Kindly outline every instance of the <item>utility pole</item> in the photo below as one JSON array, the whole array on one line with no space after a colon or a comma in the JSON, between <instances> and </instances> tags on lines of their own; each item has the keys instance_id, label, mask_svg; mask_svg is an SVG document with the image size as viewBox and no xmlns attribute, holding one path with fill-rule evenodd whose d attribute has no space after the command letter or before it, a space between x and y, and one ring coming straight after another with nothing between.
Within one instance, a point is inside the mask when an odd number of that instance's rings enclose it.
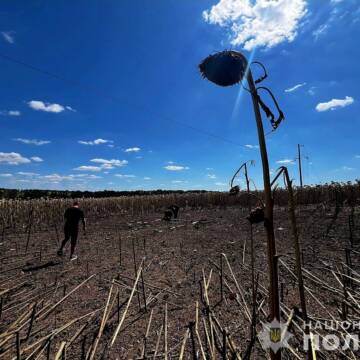
<instances>
[{"instance_id":1,"label":"utility pole","mask_svg":"<svg viewBox=\"0 0 360 360\"><path fill-rule=\"evenodd\" d=\"M302 169L301 158L301 152L300 147L304 145L297 144L298 148L298 164L299 170L300 184L301 189L303 186Z\"/></svg>"}]
</instances>

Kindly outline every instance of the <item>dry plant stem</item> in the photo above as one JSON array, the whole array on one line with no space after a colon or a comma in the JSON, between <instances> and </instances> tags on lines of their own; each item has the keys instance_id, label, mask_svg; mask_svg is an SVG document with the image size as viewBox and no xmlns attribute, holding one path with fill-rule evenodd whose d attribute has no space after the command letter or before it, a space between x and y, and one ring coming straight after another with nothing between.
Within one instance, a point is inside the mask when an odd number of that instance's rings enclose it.
<instances>
[{"instance_id":1,"label":"dry plant stem","mask_svg":"<svg viewBox=\"0 0 360 360\"><path fill-rule=\"evenodd\" d=\"M240 354L239 356L239 351L232 341L230 334L227 333L226 336L227 342L228 340L229 347L233 354L233 358L238 360L242 360ZM221 333L222 334L223 334L225 330L220 324L219 320L213 315L212 315L214 322L217 327Z\"/></svg>"},{"instance_id":2,"label":"dry plant stem","mask_svg":"<svg viewBox=\"0 0 360 360\"><path fill-rule=\"evenodd\" d=\"M29 339L31 332L33 324L34 318L35 318L36 310L37 303L35 303L32 311L31 318L28 330L26 337L26 339Z\"/></svg>"},{"instance_id":3,"label":"dry plant stem","mask_svg":"<svg viewBox=\"0 0 360 360\"><path fill-rule=\"evenodd\" d=\"M280 171L283 172L287 187L289 196L289 207L292 227L294 244L295 256L297 276L298 279L299 293L304 322L307 323L308 320L307 315L306 303L304 287L302 270L301 259L301 251L298 233L298 229L297 224L295 212L295 204L292 186L292 183L289 176L288 171L286 167L282 167Z\"/></svg>"},{"instance_id":4,"label":"dry plant stem","mask_svg":"<svg viewBox=\"0 0 360 360\"><path fill-rule=\"evenodd\" d=\"M300 149L301 145L299 144L297 145L298 149L298 164L299 172L300 184L300 188L303 188L303 181L302 172L301 155L301 151Z\"/></svg>"},{"instance_id":5,"label":"dry plant stem","mask_svg":"<svg viewBox=\"0 0 360 360\"><path fill-rule=\"evenodd\" d=\"M182 360L184 355L185 348L186 346L187 340L189 337L189 335L190 331L188 327L185 332L185 333L182 343L179 356L179 360Z\"/></svg>"},{"instance_id":6,"label":"dry plant stem","mask_svg":"<svg viewBox=\"0 0 360 360\"><path fill-rule=\"evenodd\" d=\"M16 338L16 334L20 332L20 331L27 323L28 322L31 315L31 312L28 307L25 313L18 318L14 323L12 323L4 334L2 334L3 339L0 344L0 348L1 348L13 337L14 333ZM19 324L24 321L23 325L19 325ZM16 328L14 327L19 326Z\"/></svg>"},{"instance_id":7,"label":"dry plant stem","mask_svg":"<svg viewBox=\"0 0 360 360\"><path fill-rule=\"evenodd\" d=\"M238 171L237 173L243 168L244 168L244 172L246 183L248 199L248 209L250 215L251 209L251 203L250 182L248 176L247 166L247 162L244 162ZM246 247L246 238L245 238L243 250L243 264L245 263ZM250 222L250 240L252 243L252 225Z\"/></svg>"},{"instance_id":8,"label":"dry plant stem","mask_svg":"<svg viewBox=\"0 0 360 360\"><path fill-rule=\"evenodd\" d=\"M276 249L273 220L273 201L270 182L270 171L268 159L264 132L259 105L257 92L253 78L249 68L247 75L247 78L252 98L258 133L263 172L264 193L265 201L265 219L264 223L266 231L267 237L269 272L269 277L270 287L269 291L270 297L270 315L271 319L276 319L280 320L280 304L279 295L278 274L278 270L276 254ZM275 354L271 351L271 360L281 360L281 351L279 351Z\"/></svg>"},{"instance_id":9,"label":"dry plant stem","mask_svg":"<svg viewBox=\"0 0 360 360\"><path fill-rule=\"evenodd\" d=\"M163 329L163 325L161 325L160 331L158 336L155 349L153 357L153 359L155 359L157 355L158 349L160 342L161 337Z\"/></svg>"},{"instance_id":10,"label":"dry plant stem","mask_svg":"<svg viewBox=\"0 0 360 360\"><path fill-rule=\"evenodd\" d=\"M53 330L51 333L37 340L32 344L23 349L23 353L30 350L42 342L51 338L53 338L60 333L75 323L98 312L103 308L98 309L90 312L77 318L72 320L58 328Z\"/></svg>"},{"instance_id":11,"label":"dry plant stem","mask_svg":"<svg viewBox=\"0 0 360 360\"><path fill-rule=\"evenodd\" d=\"M146 353L146 345L148 336L149 336L153 313L153 308L150 313L150 314L147 326L146 332L144 338L144 342L143 349L141 353L141 358L144 358Z\"/></svg>"},{"instance_id":12,"label":"dry plant stem","mask_svg":"<svg viewBox=\"0 0 360 360\"><path fill-rule=\"evenodd\" d=\"M222 354L222 358L225 360L227 359L227 349L226 344L227 346L226 342L227 344L226 335L226 331L224 328L222 333L223 337L223 341Z\"/></svg>"},{"instance_id":13,"label":"dry plant stem","mask_svg":"<svg viewBox=\"0 0 360 360\"><path fill-rule=\"evenodd\" d=\"M119 236L118 242L119 248L119 265L121 268L122 262L122 239L120 235Z\"/></svg>"},{"instance_id":14,"label":"dry plant stem","mask_svg":"<svg viewBox=\"0 0 360 360\"><path fill-rule=\"evenodd\" d=\"M209 281L207 283L205 276L204 270L202 270L203 274L204 290L206 307L207 306L209 310L210 308L209 298L208 293L208 288L210 284L211 275L212 273L212 269L211 269L209 277ZM213 355L215 354L215 342L213 328L212 318L210 312L207 317L208 323L209 323L211 339L210 348ZM197 320L195 324L196 326L196 332L197 330Z\"/></svg>"},{"instance_id":15,"label":"dry plant stem","mask_svg":"<svg viewBox=\"0 0 360 360\"><path fill-rule=\"evenodd\" d=\"M220 303L222 303L224 298L223 295L223 258L221 254L220 255Z\"/></svg>"},{"instance_id":16,"label":"dry plant stem","mask_svg":"<svg viewBox=\"0 0 360 360\"><path fill-rule=\"evenodd\" d=\"M204 330L206 337L206 341L208 353L210 353L210 359L216 359L215 355L212 351L213 348L211 342L208 330L205 319L204 318L202 319L203 323Z\"/></svg>"},{"instance_id":17,"label":"dry plant stem","mask_svg":"<svg viewBox=\"0 0 360 360\"><path fill-rule=\"evenodd\" d=\"M134 240L132 237L132 245L133 255L134 269L134 273L136 277L137 271L136 256ZM137 291L137 296L139 309L141 309L141 305L140 296L139 292ZM137 286L136 289L137 290Z\"/></svg>"},{"instance_id":18,"label":"dry plant stem","mask_svg":"<svg viewBox=\"0 0 360 360\"><path fill-rule=\"evenodd\" d=\"M180 295L176 293L167 289L164 289L162 288L149 283L150 282L144 281L144 284L149 287L154 289L166 292L175 296L179 296ZM124 274L119 274L119 277L122 277L129 280L134 281L135 281L135 278L123 275Z\"/></svg>"},{"instance_id":19,"label":"dry plant stem","mask_svg":"<svg viewBox=\"0 0 360 360\"><path fill-rule=\"evenodd\" d=\"M48 310L45 312L41 314L41 312L40 310L40 314L38 314L38 320L44 319L46 317L58 306L64 301L73 293L86 283L93 278L96 274L93 274L73 289L66 295L55 304Z\"/></svg>"},{"instance_id":20,"label":"dry plant stem","mask_svg":"<svg viewBox=\"0 0 360 360\"><path fill-rule=\"evenodd\" d=\"M20 339L20 335L18 331L16 334L16 351L17 355L16 359L19 360L21 360L21 350Z\"/></svg>"},{"instance_id":21,"label":"dry plant stem","mask_svg":"<svg viewBox=\"0 0 360 360\"><path fill-rule=\"evenodd\" d=\"M28 248L29 244L31 235L31 230L33 222L33 210L34 209L30 208L29 215L28 225L27 240L26 244L25 253L26 255Z\"/></svg>"},{"instance_id":22,"label":"dry plant stem","mask_svg":"<svg viewBox=\"0 0 360 360\"><path fill-rule=\"evenodd\" d=\"M79 328L79 329L68 342L67 341L66 348L67 348L79 337L89 324L93 319L96 314L92 314L89 319L85 322L86 323Z\"/></svg>"},{"instance_id":23,"label":"dry plant stem","mask_svg":"<svg viewBox=\"0 0 360 360\"><path fill-rule=\"evenodd\" d=\"M296 268L298 284L299 294L302 312L302 317L305 324L307 325L308 321L305 293L303 279L302 267L301 262L301 251L299 239L298 230L295 212L295 204L292 183L290 179L288 171L286 167L281 167L278 173L279 176L282 172L283 173L288 192L289 198L289 207L293 236L295 255ZM312 360L312 355L311 342L310 344L308 354L308 358ZM305 326L305 334L309 335L309 331L308 326Z\"/></svg>"},{"instance_id":24,"label":"dry plant stem","mask_svg":"<svg viewBox=\"0 0 360 360\"><path fill-rule=\"evenodd\" d=\"M147 312L147 308L146 299L145 287L143 275L143 269L141 272L142 291L143 295L144 305L145 312Z\"/></svg>"},{"instance_id":25,"label":"dry plant stem","mask_svg":"<svg viewBox=\"0 0 360 360\"><path fill-rule=\"evenodd\" d=\"M111 342L110 345L111 348L114 344L117 336L125 319L128 309L136 289L140 276L143 265L143 259L142 261L139 268L135 282L128 301L126 307L124 311L121 319L116 329Z\"/></svg>"},{"instance_id":26,"label":"dry plant stem","mask_svg":"<svg viewBox=\"0 0 360 360\"><path fill-rule=\"evenodd\" d=\"M61 344L59 349L54 359L55 360L60 360L63 356L63 352L65 351L66 343L64 340Z\"/></svg>"},{"instance_id":27,"label":"dry plant stem","mask_svg":"<svg viewBox=\"0 0 360 360\"><path fill-rule=\"evenodd\" d=\"M253 230L253 226L251 222L249 222L250 240L250 252L251 260L250 258L251 264L251 270L252 292L252 303L253 311L256 307L256 301L255 278L255 258L254 249ZM249 178L248 176L247 163L245 163L244 166L244 171L247 190L248 198L248 207L249 215L251 211L251 207L250 184ZM251 337L255 336L256 330L255 326L256 324L256 313L254 310L252 315L253 319L253 323Z\"/></svg>"},{"instance_id":28,"label":"dry plant stem","mask_svg":"<svg viewBox=\"0 0 360 360\"><path fill-rule=\"evenodd\" d=\"M199 314L198 302L196 302L196 310L195 327L195 331L196 335L199 345L202 356L203 359L206 360L206 356L203 348L201 338L198 330L198 326Z\"/></svg>"},{"instance_id":29,"label":"dry plant stem","mask_svg":"<svg viewBox=\"0 0 360 360\"><path fill-rule=\"evenodd\" d=\"M309 336L309 330L307 325L308 321L305 293L303 279L302 267L301 262L301 251L298 233L298 230L295 212L295 204L292 183L290 179L288 171L286 167L281 167L278 175L283 173L288 192L289 198L289 208L293 235L295 255L297 278L298 282L299 294L301 304L302 314L303 320L306 325L305 328L305 334ZM312 354L311 343L310 341L308 355L308 359L313 359ZM302 179L301 181L301 187L302 185Z\"/></svg>"},{"instance_id":30,"label":"dry plant stem","mask_svg":"<svg viewBox=\"0 0 360 360\"><path fill-rule=\"evenodd\" d=\"M244 304L244 311L247 318L251 323L251 314L246 301L245 298L243 289L241 289L239 284L237 280L229 262L226 255L224 254L223 254L231 274L234 282L239 293Z\"/></svg>"},{"instance_id":31,"label":"dry plant stem","mask_svg":"<svg viewBox=\"0 0 360 360\"><path fill-rule=\"evenodd\" d=\"M54 227L56 236L56 245L58 246L60 242L58 230L56 223L54 223Z\"/></svg>"},{"instance_id":32,"label":"dry plant stem","mask_svg":"<svg viewBox=\"0 0 360 360\"><path fill-rule=\"evenodd\" d=\"M316 354L315 347L316 349L316 347L313 334L311 332L310 335L310 339L311 343L312 353L313 360L316 360L317 359Z\"/></svg>"},{"instance_id":33,"label":"dry plant stem","mask_svg":"<svg viewBox=\"0 0 360 360\"><path fill-rule=\"evenodd\" d=\"M327 312L330 317L332 321L336 322L336 320L333 316L328 310L327 308L317 297L312 294L311 290L306 287L304 288L320 306ZM294 278L296 278L296 275L288 268L287 268L285 263L281 261L287 270L291 273ZM295 322L294 321L295 326L304 334L304 330ZM350 335L340 322L339 325L347 335ZM349 359L352 359L347 356L341 351L339 352L344 356ZM324 337L320 335L322 334L317 333L317 335L319 335L320 339ZM340 333L340 336L345 340L342 333ZM282 311L286 314L285 310L282 307ZM341 285L341 281L337 278L337 279ZM314 344L311 344L312 350L313 348ZM353 355L353 359L355 359L355 355ZM350 352L352 353L351 349ZM315 359L314 356L313 359Z\"/></svg>"},{"instance_id":34,"label":"dry plant stem","mask_svg":"<svg viewBox=\"0 0 360 360\"><path fill-rule=\"evenodd\" d=\"M36 354L36 351L38 351L35 359L33 360L39 360L43 358L43 351L47 350L45 351L47 352L46 356L47 360L51 359L50 358L51 342L51 337L50 339L46 341L41 345L40 345L39 349L35 349L37 350L33 353ZM29 359L33 359L30 355L26 360Z\"/></svg>"},{"instance_id":35,"label":"dry plant stem","mask_svg":"<svg viewBox=\"0 0 360 360\"><path fill-rule=\"evenodd\" d=\"M168 318L167 307L167 303L165 303L165 307L164 324L164 360L167 360L168 358L168 341L167 343L168 335Z\"/></svg>"},{"instance_id":36,"label":"dry plant stem","mask_svg":"<svg viewBox=\"0 0 360 360\"><path fill-rule=\"evenodd\" d=\"M108 309L110 302L111 297L113 288L113 284L110 288L108 297L106 303L102 319L99 329L98 333L95 340L94 345L90 354L89 359L90 360L91 360L94 358L98 344L102 335L104 329L110 313L111 310L111 308L109 312Z\"/></svg>"}]
</instances>

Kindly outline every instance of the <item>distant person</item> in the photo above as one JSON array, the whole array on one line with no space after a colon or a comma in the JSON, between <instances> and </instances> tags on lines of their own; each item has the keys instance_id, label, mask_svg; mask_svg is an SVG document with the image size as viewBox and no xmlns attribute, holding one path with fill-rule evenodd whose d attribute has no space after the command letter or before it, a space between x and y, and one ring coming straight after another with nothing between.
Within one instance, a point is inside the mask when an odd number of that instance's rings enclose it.
<instances>
[{"instance_id":1,"label":"distant person","mask_svg":"<svg viewBox=\"0 0 360 360\"><path fill-rule=\"evenodd\" d=\"M179 206L175 205L171 205L173 206L169 206L168 209L172 211L174 219L177 219L179 210Z\"/></svg>"},{"instance_id":2,"label":"distant person","mask_svg":"<svg viewBox=\"0 0 360 360\"><path fill-rule=\"evenodd\" d=\"M65 223L64 228L64 234L65 236L60 248L57 252L58 256L63 256L63 249L71 237L70 260L76 260L78 256L74 255L74 251L76 246L78 234L78 226L81 219L81 223L82 221L84 231L86 231L86 225L83 211L79 207L79 202L74 202L72 207L67 209L64 214Z\"/></svg>"},{"instance_id":3,"label":"distant person","mask_svg":"<svg viewBox=\"0 0 360 360\"><path fill-rule=\"evenodd\" d=\"M175 205L170 205L164 213L163 221L171 221L172 217L175 219L177 219L179 210L179 207Z\"/></svg>"}]
</instances>

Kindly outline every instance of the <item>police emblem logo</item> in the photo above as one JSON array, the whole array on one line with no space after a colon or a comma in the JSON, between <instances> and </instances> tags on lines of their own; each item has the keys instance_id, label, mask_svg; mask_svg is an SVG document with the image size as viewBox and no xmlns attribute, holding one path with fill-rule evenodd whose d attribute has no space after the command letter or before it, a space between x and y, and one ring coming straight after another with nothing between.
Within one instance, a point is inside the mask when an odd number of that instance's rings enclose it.
<instances>
[{"instance_id":1,"label":"police emblem logo","mask_svg":"<svg viewBox=\"0 0 360 360\"><path fill-rule=\"evenodd\" d=\"M293 335L287 330L287 326L279 321L275 319L270 323L262 323L264 329L259 333L258 337L263 348L267 350L271 349L275 354L282 348L286 348L289 346L288 341Z\"/></svg>"}]
</instances>

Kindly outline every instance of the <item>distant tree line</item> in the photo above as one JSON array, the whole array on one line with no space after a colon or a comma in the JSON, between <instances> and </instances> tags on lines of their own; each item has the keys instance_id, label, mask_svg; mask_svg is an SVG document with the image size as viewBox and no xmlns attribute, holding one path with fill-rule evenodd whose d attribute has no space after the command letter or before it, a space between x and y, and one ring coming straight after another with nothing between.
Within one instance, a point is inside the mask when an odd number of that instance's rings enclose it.
<instances>
[{"instance_id":1,"label":"distant tree line","mask_svg":"<svg viewBox=\"0 0 360 360\"><path fill-rule=\"evenodd\" d=\"M157 190L145 191L141 190L131 191L115 191L111 190L95 191L85 191L49 190L27 189L25 190L0 188L0 199L39 199L44 198L53 199L98 198L100 198L130 196L158 195L179 194L189 194L194 193L199 194L208 192L204 190L189 190L185 191L181 190Z\"/></svg>"},{"instance_id":2,"label":"distant tree line","mask_svg":"<svg viewBox=\"0 0 360 360\"><path fill-rule=\"evenodd\" d=\"M0 199L15 200L57 199L88 199L113 198L126 197L131 199L138 198L136 199L151 197L170 195L176 196L177 202L181 199L176 195L188 195L181 198L188 199L190 195L203 195L203 199L209 199L204 202L206 203L229 205L239 202L244 204L244 195L246 199L246 190L242 188L238 196L231 196L229 192L198 190L157 190L145 191L141 190L133 191L115 191L111 190L95 191L75 191L45 190L31 189L25 190L0 188ZM355 182L332 182L319 185L309 185L302 188L295 187L295 192L297 204L312 204L336 201L337 203L347 201L350 203L358 203L360 198L360 180L356 179ZM286 190L282 187L278 187L274 193L274 198L275 204L282 205L286 205L288 201L288 195ZM256 190L251 192L261 198L263 194L261 190Z\"/></svg>"}]
</instances>

